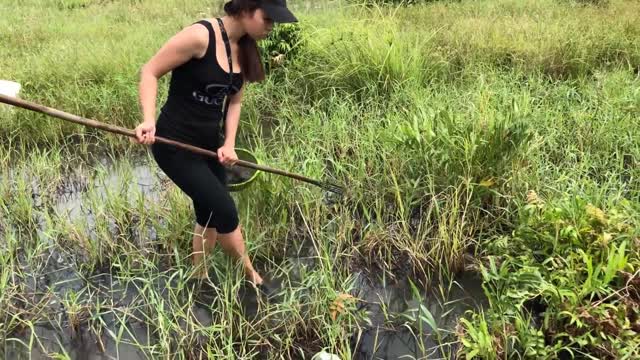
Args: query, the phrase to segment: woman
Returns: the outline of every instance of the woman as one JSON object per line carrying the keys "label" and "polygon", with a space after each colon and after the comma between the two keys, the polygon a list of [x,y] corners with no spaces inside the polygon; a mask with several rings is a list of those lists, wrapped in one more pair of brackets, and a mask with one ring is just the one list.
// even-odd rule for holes
{"label": "woman", "polygon": [[[263,287],[263,279],[254,268],[246,252],[236,207],[225,185],[225,166],[233,165],[238,159],[234,149],[240,114],[244,82],[259,82],[265,77],[256,42],[269,34],[274,22],[284,23],[298,21],[287,8],[285,0],[231,0],[224,5],[225,17],[203,20],[186,27],[170,39],[142,68],[138,92],[144,121],[135,128],[138,143],[152,144],[152,153],[157,164],[178,187],[193,200],[196,222],[192,243],[193,249],[192,259],[196,279],[207,279],[207,267],[203,260],[217,242],[230,255],[242,261],[247,280],[259,288]],[[153,141],[155,134],[218,152],[217,160]],[[158,80],[170,70],[172,74],[168,96],[156,123],[155,115]]]}

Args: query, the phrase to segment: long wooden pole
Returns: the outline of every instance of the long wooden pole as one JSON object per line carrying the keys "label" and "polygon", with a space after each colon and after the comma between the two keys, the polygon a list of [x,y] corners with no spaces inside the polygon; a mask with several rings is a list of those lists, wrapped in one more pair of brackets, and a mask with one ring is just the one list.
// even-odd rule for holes
{"label": "long wooden pole", "polygon": [[[114,133],[136,138],[135,131],[117,126],[107,124],[94,120],[85,118],[62,111],[21,99],[0,94],[0,102],[41,113],[75,123],[103,130]],[[242,160],[238,160],[235,164],[241,166],[289,177],[322,187],[326,185],[320,181],[311,178],[258,164]],[[155,141],[174,146],[197,153],[217,158],[217,153],[209,150],[176,141],[155,135]]]}

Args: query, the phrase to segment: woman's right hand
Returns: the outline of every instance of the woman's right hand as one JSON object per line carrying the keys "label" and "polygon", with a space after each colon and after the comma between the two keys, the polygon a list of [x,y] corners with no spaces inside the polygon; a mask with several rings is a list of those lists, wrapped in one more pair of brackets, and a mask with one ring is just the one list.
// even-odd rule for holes
{"label": "woman's right hand", "polygon": [[155,123],[150,121],[144,121],[135,128],[136,139],[138,143],[143,144],[149,145],[154,143],[155,139],[155,132],[156,130]]}

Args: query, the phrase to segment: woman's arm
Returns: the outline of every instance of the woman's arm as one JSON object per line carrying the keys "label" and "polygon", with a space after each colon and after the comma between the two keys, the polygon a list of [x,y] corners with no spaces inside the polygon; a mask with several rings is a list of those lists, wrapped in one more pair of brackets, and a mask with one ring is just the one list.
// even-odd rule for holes
{"label": "woman's arm", "polygon": [[235,149],[236,135],[240,117],[243,88],[241,88],[237,93],[229,97],[229,105],[225,122],[225,137],[224,144],[217,150],[219,161],[224,165],[233,165],[238,159]]}
{"label": "woman's arm", "polygon": [[235,143],[237,131],[238,126],[240,117],[243,89],[243,88],[234,95],[230,96],[229,101],[229,105],[226,119],[225,120],[225,141],[224,145],[235,147]]}
{"label": "woman's arm", "polygon": [[142,68],[140,72],[139,93],[139,101],[143,117],[143,121],[136,129],[136,133],[139,143],[150,144],[154,142],[155,126],[155,115],[158,84],[158,80],[168,72],[186,62],[194,57],[201,57],[206,50],[208,43],[208,32],[206,28],[198,24],[194,24],[182,30],[165,43],[162,47]]}

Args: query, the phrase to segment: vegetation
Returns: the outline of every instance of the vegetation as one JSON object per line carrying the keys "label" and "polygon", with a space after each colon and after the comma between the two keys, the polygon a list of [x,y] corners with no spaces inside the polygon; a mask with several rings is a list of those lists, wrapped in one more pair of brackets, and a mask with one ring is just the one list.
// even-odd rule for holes
{"label": "vegetation", "polygon": [[[349,191],[342,200],[295,180],[264,174],[250,188],[235,194],[250,252],[265,274],[283,284],[276,302],[256,302],[237,265],[218,252],[208,261],[218,289],[206,300],[187,286],[193,217],[190,201],[162,175],[145,148],[113,135],[23,110],[0,112],[0,330],[0,351],[9,359],[31,351],[62,359],[83,357],[79,341],[95,344],[95,351],[132,358],[254,358],[308,358],[323,349],[346,359],[362,357],[365,336],[374,329],[408,330],[417,345],[413,357],[634,359],[640,357],[640,240],[638,226],[640,219],[640,46],[640,2],[628,0],[602,2],[487,0],[363,6],[361,2],[293,4],[301,23],[279,28],[261,45],[270,76],[263,84],[247,86],[238,142],[267,165],[345,184]],[[22,83],[22,98],[82,116],[130,128],[141,121],[137,101],[138,69],[172,33],[200,18],[219,14],[220,3],[205,1],[8,0],[0,4],[0,49],[0,77]],[[450,326],[445,322],[459,278],[473,272],[482,283],[486,306],[471,308]],[[398,309],[385,303],[382,291],[367,299],[367,285],[409,284],[406,303]],[[159,106],[166,93],[168,76],[161,84]]]}

